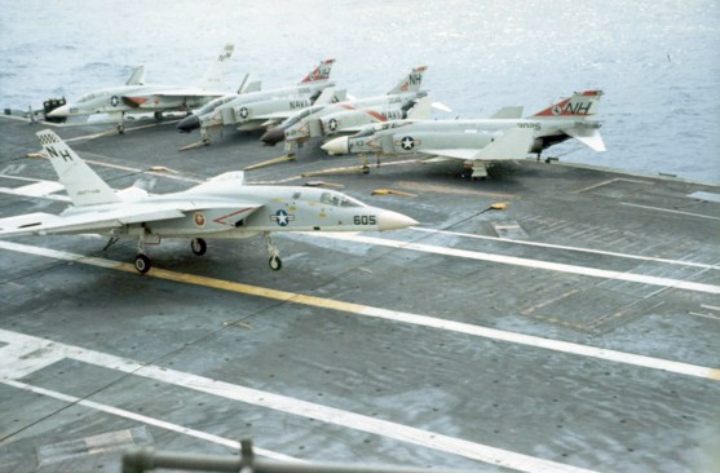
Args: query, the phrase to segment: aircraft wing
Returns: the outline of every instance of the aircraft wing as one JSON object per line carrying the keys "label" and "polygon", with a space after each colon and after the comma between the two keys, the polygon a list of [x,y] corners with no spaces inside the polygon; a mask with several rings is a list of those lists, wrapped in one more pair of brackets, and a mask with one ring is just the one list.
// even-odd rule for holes
{"label": "aircraft wing", "polygon": [[526,158],[534,140],[534,130],[531,128],[513,128],[506,131],[500,136],[486,146],[478,150],[473,148],[467,149],[462,148],[448,149],[418,149],[417,152],[434,156],[460,159],[467,160],[490,161],[517,160]]}
{"label": "aircraft wing", "polygon": [[508,106],[500,109],[494,114],[489,118],[494,119],[518,119],[522,118],[523,112],[524,107],[520,106]]}
{"label": "aircraft wing", "polygon": [[153,92],[145,94],[141,94],[125,95],[121,97],[122,102],[131,107],[137,108],[154,99],[171,98],[188,98],[213,96],[214,97],[220,96],[223,94],[207,91],[200,89],[178,89],[176,90],[169,90],[161,92]]}
{"label": "aircraft wing", "polygon": [[530,151],[532,145],[534,141],[534,130],[531,128],[512,128],[502,133],[502,135],[476,153],[472,159],[477,160],[496,161],[525,159]]}
{"label": "aircraft wing", "polygon": [[606,149],[602,136],[601,136],[598,128],[590,128],[582,127],[584,128],[572,127],[574,128],[563,129],[562,131],[597,152],[604,152]]}
{"label": "aircraft wing", "polygon": [[468,149],[456,148],[454,149],[418,149],[417,151],[420,153],[429,155],[433,156],[468,160],[472,159],[478,153],[478,149]]}
{"label": "aircraft wing", "polygon": [[173,202],[171,206],[125,205],[121,209],[106,211],[92,211],[80,214],[67,216],[44,213],[35,213],[0,219],[0,238],[32,235],[102,233],[131,224],[148,223],[183,218],[191,212],[199,210],[233,210],[230,214],[218,218],[222,219],[232,216],[236,218],[247,217],[262,206],[255,203],[248,203],[236,202],[219,204],[200,199],[186,202]]}
{"label": "aircraft wing", "polygon": [[277,120],[282,121],[288,118],[296,113],[296,110],[286,110],[282,111],[254,115],[250,118],[254,119],[273,120]]}
{"label": "aircraft wing", "polygon": [[136,206],[129,206],[121,209],[104,212],[93,211],[70,216],[54,215],[46,213],[33,213],[10,218],[0,219],[0,237],[6,237],[32,235],[59,234],[101,233],[133,223],[150,222],[184,217],[185,213],[176,209],[146,209],[140,212]]}

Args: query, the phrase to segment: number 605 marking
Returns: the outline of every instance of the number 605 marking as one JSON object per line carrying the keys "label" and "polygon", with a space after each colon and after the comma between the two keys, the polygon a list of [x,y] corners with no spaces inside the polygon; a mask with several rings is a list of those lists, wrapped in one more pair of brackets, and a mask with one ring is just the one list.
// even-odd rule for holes
{"label": "number 605 marking", "polygon": [[370,216],[364,215],[360,216],[354,216],[354,220],[353,220],[355,225],[376,225],[376,217],[371,215]]}

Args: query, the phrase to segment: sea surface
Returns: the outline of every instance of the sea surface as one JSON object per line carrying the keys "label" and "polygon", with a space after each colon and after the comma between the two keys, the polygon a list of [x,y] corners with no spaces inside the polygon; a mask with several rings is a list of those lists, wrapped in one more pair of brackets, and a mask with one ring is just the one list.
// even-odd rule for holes
{"label": "sea surface", "polygon": [[599,155],[573,141],[555,147],[549,152],[563,160],[622,168],[651,174],[668,173],[699,180],[720,182],[720,8],[719,0],[524,0],[394,1],[390,0],[216,1],[160,0],[150,2],[95,0],[52,1],[36,0],[0,0],[0,108],[39,108],[44,99],[63,95],[71,101],[93,89],[124,83],[135,65],[146,64],[146,82],[189,85],[199,80],[211,59],[230,41],[236,48],[227,76],[227,90],[235,90],[246,72],[252,72],[267,88],[296,82],[321,58],[336,57],[333,79],[356,97],[386,93],[413,65],[429,65],[424,82],[435,98],[454,110],[438,117],[486,117],[505,105],[524,105],[528,115],[577,90],[600,88],[605,91],[599,114],[608,151]]}

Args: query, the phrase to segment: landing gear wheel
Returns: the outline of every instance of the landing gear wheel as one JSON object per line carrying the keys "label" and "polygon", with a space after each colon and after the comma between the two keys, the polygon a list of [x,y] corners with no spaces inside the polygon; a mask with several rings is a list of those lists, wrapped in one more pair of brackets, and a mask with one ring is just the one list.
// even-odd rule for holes
{"label": "landing gear wheel", "polygon": [[207,244],[204,239],[200,238],[196,238],[191,240],[191,249],[194,254],[198,256],[204,255],[207,250]]}
{"label": "landing gear wheel", "polygon": [[119,125],[118,124],[117,129],[118,134],[122,134],[121,135],[125,133],[125,129],[124,125]]}
{"label": "landing gear wheel", "polygon": [[155,112],[154,113],[154,119],[159,122],[160,121],[162,121],[164,117],[163,116],[162,112],[157,111]]}
{"label": "landing gear wheel", "polygon": [[279,271],[282,267],[282,262],[279,256],[271,256],[269,260],[269,264],[270,268],[274,271]]}
{"label": "landing gear wheel", "polygon": [[146,255],[142,254],[138,254],[135,259],[134,264],[136,269],[139,273],[144,274],[150,270],[151,266],[151,261]]}

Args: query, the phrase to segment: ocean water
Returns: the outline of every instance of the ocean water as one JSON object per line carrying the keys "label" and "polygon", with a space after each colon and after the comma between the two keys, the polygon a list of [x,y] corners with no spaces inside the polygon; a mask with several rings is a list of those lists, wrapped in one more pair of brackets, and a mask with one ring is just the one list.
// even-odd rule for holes
{"label": "ocean water", "polygon": [[0,107],[39,107],[45,97],[64,96],[71,100],[92,89],[124,83],[134,65],[145,64],[148,83],[191,84],[201,77],[209,62],[230,41],[237,47],[227,75],[228,90],[235,89],[246,72],[251,72],[268,87],[297,82],[318,59],[336,57],[333,79],[355,96],[386,93],[412,65],[429,65],[424,82],[435,98],[451,107],[454,112],[437,116],[485,117],[505,105],[523,105],[529,114],[576,90],[599,87],[606,92],[599,110],[608,151],[599,155],[572,141],[555,147],[549,154],[560,155],[562,160],[609,166],[648,173],[670,173],[689,178],[720,183],[720,4],[717,0],[524,0],[393,1],[389,0],[217,1],[161,0],[151,2],[0,0]]}

